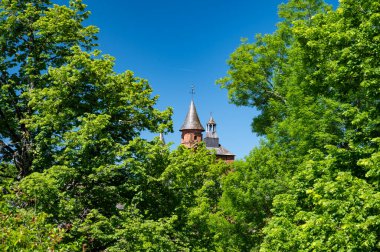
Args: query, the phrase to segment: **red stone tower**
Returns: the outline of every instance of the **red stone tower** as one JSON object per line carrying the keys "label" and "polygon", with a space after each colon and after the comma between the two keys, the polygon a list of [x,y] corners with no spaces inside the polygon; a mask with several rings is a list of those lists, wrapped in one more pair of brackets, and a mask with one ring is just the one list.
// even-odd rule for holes
{"label": "red stone tower", "polygon": [[204,132],[205,131],[203,127],[200,122],[195,106],[193,100],[191,100],[190,107],[184,122],[180,130],[182,132],[181,137],[181,144],[189,148],[194,147],[195,145],[203,140],[202,136],[202,132]]}
{"label": "red stone tower", "polygon": [[[184,122],[180,130],[182,132],[181,137],[181,144],[189,148],[196,147],[197,144],[203,141],[203,133],[205,130],[200,122],[193,100],[191,100],[190,107]],[[233,162],[235,158],[235,155],[222,146],[219,142],[219,138],[216,129],[216,123],[211,115],[207,125],[206,136],[204,140],[207,149],[216,154],[217,159],[222,160],[228,163]],[[194,92],[192,89],[192,94]]]}

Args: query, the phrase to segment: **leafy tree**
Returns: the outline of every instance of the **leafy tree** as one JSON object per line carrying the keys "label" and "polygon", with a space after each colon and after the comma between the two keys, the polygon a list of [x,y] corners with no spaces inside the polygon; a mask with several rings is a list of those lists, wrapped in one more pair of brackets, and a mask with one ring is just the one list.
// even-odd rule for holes
{"label": "leafy tree", "polygon": [[[378,179],[379,117],[378,55],[379,45],[377,38],[379,5],[378,1],[342,1],[337,10],[333,11],[322,2],[305,0],[303,1],[292,1],[280,7],[280,16],[284,19],[274,34],[257,37],[257,41],[251,44],[244,42],[231,57],[229,75],[220,81],[229,91],[232,102],[238,105],[256,106],[263,113],[253,121],[253,129],[266,136],[266,144],[261,146],[263,150],[267,147],[278,155],[284,155],[288,161],[278,165],[276,172],[288,171],[284,177],[289,183],[286,191],[277,191],[273,197],[272,214],[267,213],[267,222],[263,228],[264,240],[260,247],[264,251],[280,250],[287,251],[297,251],[321,250],[332,251],[342,250],[373,251],[379,249],[379,236],[378,221],[380,212]],[[257,190],[256,186],[239,183],[236,191]],[[240,210],[235,213],[245,217],[244,211]],[[225,195],[234,190],[225,187]]]}
{"label": "leafy tree", "polygon": [[52,224],[49,224],[46,220],[48,216],[43,213],[36,213],[32,210],[10,208],[7,204],[0,202],[0,220],[1,218],[0,227],[0,249],[3,251],[41,251],[54,250],[60,242],[63,236],[63,230]]}
{"label": "leafy tree", "polygon": [[[295,33],[302,56],[301,61],[305,67],[312,69],[300,85],[304,92],[315,97],[327,105],[322,120],[335,124],[334,130],[330,127],[323,131],[323,137],[333,136],[333,140],[318,151],[312,151],[313,155],[300,166],[290,193],[286,195],[279,195],[275,200],[274,209],[276,216],[269,224],[264,248],[272,248],[278,246],[308,250],[363,250],[370,251],[379,249],[379,232],[377,220],[380,213],[378,184],[372,176],[378,148],[379,124],[378,83],[378,74],[374,69],[378,68],[376,52],[379,45],[376,41],[374,31],[379,9],[379,3],[363,1],[343,1],[336,11],[314,17],[312,27],[308,27],[301,23],[295,27]],[[281,221],[293,235],[280,238],[282,227],[277,225]],[[314,226],[318,223],[318,229]]]}
{"label": "leafy tree", "polygon": [[176,231],[182,238],[182,242],[186,244],[191,251],[211,251],[215,249],[213,236],[216,235],[207,223],[208,215],[216,210],[215,207],[221,195],[221,178],[233,168],[222,161],[217,162],[215,155],[211,155],[204,144],[199,144],[196,149],[191,149],[181,146],[176,150],[172,152],[169,158],[170,162],[160,178],[171,193],[173,214],[178,219],[173,223]]}
{"label": "leafy tree", "polygon": [[262,247],[262,251],[283,250],[299,250],[308,251],[321,250],[336,251],[340,250],[375,251],[379,245],[378,241],[379,233],[379,200],[380,193],[366,180],[353,176],[351,172],[339,172],[339,164],[333,154],[326,158],[320,153],[314,153],[314,160],[310,160],[303,165],[303,171],[296,175],[288,193],[277,195],[274,200],[274,216],[264,230],[266,236]]}
{"label": "leafy tree", "polygon": [[[47,70],[51,67],[57,67],[66,64],[68,56],[73,54],[71,47],[76,46],[90,48],[93,44],[97,30],[94,26],[83,27],[80,23],[90,14],[84,10],[85,6],[81,1],[71,1],[69,7],[56,5],[52,6],[50,1],[44,0],[27,1],[5,0],[0,3],[0,83],[0,122],[2,126],[0,130],[0,159],[5,167],[14,166],[18,171],[18,179],[24,177],[33,171],[32,165],[36,156],[35,152],[36,146],[35,138],[39,131],[29,129],[25,121],[39,112],[29,104],[31,98],[29,92],[49,87],[51,82]],[[48,148],[43,145],[44,151],[46,166],[50,165],[52,159]],[[45,164],[41,164],[33,170],[42,170]]]}
{"label": "leafy tree", "polygon": [[117,238],[116,244],[108,248],[107,251],[185,251],[189,251],[189,244],[185,243],[181,233],[174,229],[177,218],[175,215],[169,218],[163,218],[156,220],[147,219],[140,215],[136,211],[122,212],[122,217],[120,221],[122,223],[115,231],[115,235]]}
{"label": "leafy tree", "polygon": [[[81,24],[89,15],[81,1],[72,0],[69,6],[54,5],[48,0],[16,1],[10,0],[0,2],[0,49],[0,126],[1,186],[7,195],[1,199],[9,206],[25,209],[27,216],[33,216],[48,228],[60,227],[62,238],[59,245],[64,250],[79,251],[85,243],[89,250],[97,251],[112,245],[116,240],[110,233],[116,229],[111,220],[120,216],[120,209],[133,206],[155,221],[167,213],[163,203],[165,188],[157,181],[166,166],[169,150],[157,141],[150,143],[138,138],[141,131],[164,132],[172,130],[171,109],[160,111],[154,108],[158,97],[152,97],[152,89],[147,81],[137,77],[130,71],[118,74],[113,71],[114,59],[93,49],[97,28],[91,26],[85,27]],[[103,234],[93,231],[107,227]],[[17,178],[18,183],[12,183],[12,178]],[[15,222],[16,227],[22,223]],[[33,208],[35,215],[30,214]]]}
{"label": "leafy tree", "polygon": [[281,165],[288,162],[291,166],[291,159],[279,152],[279,148],[271,148],[263,146],[260,148],[254,149],[244,161],[236,161],[234,164],[234,170],[221,178],[222,191],[218,199],[216,204],[212,205],[215,210],[208,214],[208,222],[211,230],[215,233],[214,237],[214,241],[219,251],[227,247],[235,251],[248,251],[254,248],[258,249],[263,239],[262,229],[266,224],[267,218],[271,216],[271,211],[273,198],[278,194],[287,191],[289,180],[289,169]]}
{"label": "leafy tree", "polygon": [[[126,143],[144,129],[156,130],[159,123],[167,121],[167,113],[162,114],[152,108],[156,98],[150,99],[151,89],[146,81],[135,77],[129,72],[118,75],[112,71],[113,59],[109,56],[99,57],[100,51],[84,52],[93,48],[97,30],[94,26],[83,27],[82,22],[90,15],[80,0],[70,1],[70,6],[52,5],[50,1],[43,0],[27,1],[18,1],[9,0],[1,2],[0,27],[1,31],[0,50],[1,55],[0,76],[1,91],[0,102],[1,106],[0,115],[1,125],[0,138],[1,142],[0,157],[3,164],[14,165],[19,172],[19,179],[35,171],[41,171],[54,164],[54,155],[62,150],[63,133],[78,127],[79,119],[86,114],[109,114],[111,122],[107,129],[114,139],[121,143]],[[138,100],[144,96],[147,100]]]}
{"label": "leafy tree", "polygon": [[[282,20],[278,25],[278,29],[272,34],[257,34],[253,43],[249,43],[248,40],[244,39],[242,45],[232,53],[228,62],[230,66],[227,76],[217,81],[220,85],[228,90],[228,94],[231,102],[239,106],[252,106],[261,111],[261,114],[253,120],[252,127],[255,132],[264,135],[269,127],[273,125],[274,121],[282,120],[286,114],[286,107],[289,97],[287,97],[289,89],[288,81],[292,74],[296,63],[292,60],[294,35],[292,30],[293,22],[300,21],[309,24],[313,15],[330,10],[332,8],[320,0],[290,0],[288,3],[279,5],[279,15]],[[302,79],[303,68],[299,68],[299,75],[294,78]]]}

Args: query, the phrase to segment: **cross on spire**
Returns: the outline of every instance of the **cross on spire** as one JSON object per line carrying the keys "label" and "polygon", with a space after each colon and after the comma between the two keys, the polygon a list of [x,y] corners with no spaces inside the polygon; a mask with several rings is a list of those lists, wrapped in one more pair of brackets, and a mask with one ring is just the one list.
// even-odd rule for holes
{"label": "cross on spire", "polygon": [[195,94],[195,86],[193,85],[192,84],[190,93],[192,98],[192,100]]}

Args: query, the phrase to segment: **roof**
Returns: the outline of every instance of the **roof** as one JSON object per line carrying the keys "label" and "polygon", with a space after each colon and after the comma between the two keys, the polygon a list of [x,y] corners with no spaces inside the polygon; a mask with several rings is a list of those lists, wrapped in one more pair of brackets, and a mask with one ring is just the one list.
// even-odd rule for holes
{"label": "roof", "polygon": [[208,147],[206,148],[210,150],[214,150],[216,151],[216,155],[231,156],[235,156],[235,155],[223,147],[224,146],[218,145],[220,146],[215,148],[213,147]]}
{"label": "roof", "polygon": [[212,116],[210,116],[210,120],[209,118],[208,124],[216,124]]}
{"label": "roof", "polygon": [[200,122],[195,106],[193,100],[191,100],[190,107],[184,122],[180,130],[180,131],[185,130],[199,130],[204,131],[204,129],[201,123]]}

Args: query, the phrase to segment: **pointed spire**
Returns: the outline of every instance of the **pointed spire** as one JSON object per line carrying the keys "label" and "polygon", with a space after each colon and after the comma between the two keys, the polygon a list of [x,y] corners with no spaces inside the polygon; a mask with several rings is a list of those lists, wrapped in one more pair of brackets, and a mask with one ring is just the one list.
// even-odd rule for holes
{"label": "pointed spire", "polygon": [[191,100],[190,107],[184,122],[180,130],[180,131],[185,130],[199,130],[204,131],[204,129],[200,122],[195,106],[193,100]]}
{"label": "pointed spire", "polygon": [[[209,133],[215,133],[215,137],[216,135],[216,123],[212,116],[212,113],[210,113],[210,118],[208,122],[207,123],[206,128],[206,132]],[[210,134],[207,135],[211,136]]]}
{"label": "pointed spire", "polygon": [[160,133],[159,136],[159,138],[163,145],[164,144],[165,145],[166,144],[165,141],[163,133]]}
{"label": "pointed spire", "polygon": [[210,118],[207,124],[214,125],[216,125],[216,122],[214,120],[212,116],[212,113],[210,113]]}

